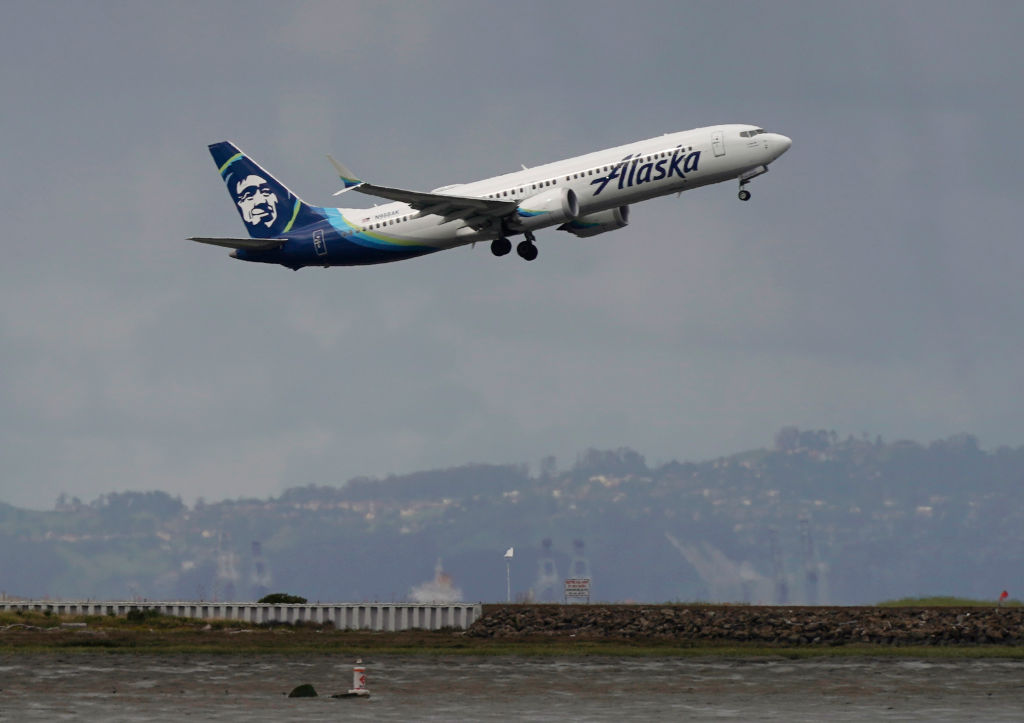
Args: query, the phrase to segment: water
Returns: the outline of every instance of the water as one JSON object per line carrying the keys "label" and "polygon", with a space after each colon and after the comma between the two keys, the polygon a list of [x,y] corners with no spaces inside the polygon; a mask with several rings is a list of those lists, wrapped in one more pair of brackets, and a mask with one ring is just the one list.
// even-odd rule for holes
{"label": "water", "polygon": [[[766,659],[499,658],[378,656],[365,658],[370,700],[337,700],[325,696],[349,689],[353,660],[328,657],[269,656],[61,655],[39,653],[0,656],[0,721],[64,720],[175,721],[187,718],[216,721],[345,720],[401,721],[522,720],[540,721],[839,720],[1017,721],[1024,717],[1024,662],[997,660],[824,659],[793,661]],[[290,700],[285,694],[301,683],[312,683],[323,698]]]}

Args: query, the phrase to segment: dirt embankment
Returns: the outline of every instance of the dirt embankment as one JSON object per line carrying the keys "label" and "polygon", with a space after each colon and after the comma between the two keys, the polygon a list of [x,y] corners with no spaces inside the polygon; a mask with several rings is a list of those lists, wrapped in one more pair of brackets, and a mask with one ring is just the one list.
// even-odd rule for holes
{"label": "dirt embankment", "polygon": [[840,645],[858,643],[893,645],[1024,645],[1024,608],[972,608],[784,607],[731,606],[523,605],[487,605],[483,616],[471,626],[466,635],[479,638],[512,639],[541,636],[591,639],[658,640],[685,643],[754,643],[788,645]]}

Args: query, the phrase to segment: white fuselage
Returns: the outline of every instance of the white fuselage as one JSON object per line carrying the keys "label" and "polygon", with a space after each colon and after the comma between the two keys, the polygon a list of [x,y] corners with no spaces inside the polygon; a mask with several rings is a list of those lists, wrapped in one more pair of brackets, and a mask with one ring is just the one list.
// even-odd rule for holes
{"label": "white fuselage", "polygon": [[[673,133],[474,182],[443,187],[434,193],[518,202],[531,197],[548,187],[567,188],[575,192],[582,216],[664,195],[737,178],[746,172],[771,163],[790,147],[791,141],[786,136],[762,131],[755,126],[734,124],[708,127]],[[497,238],[500,232],[493,228],[476,229],[459,220],[445,222],[439,216],[422,214],[405,203],[393,202],[366,209],[338,209],[352,229],[382,232],[390,237],[440,249]],[[699,154],[692,170],[687,170],[686,159],[678,160],[680,149],[688,149],[685,155]],[[601,182],[611,174],[618,174],[609,181]],[[644,165],[652,168],[644,174]],[[758,131],[757,135],[741,135]]]}

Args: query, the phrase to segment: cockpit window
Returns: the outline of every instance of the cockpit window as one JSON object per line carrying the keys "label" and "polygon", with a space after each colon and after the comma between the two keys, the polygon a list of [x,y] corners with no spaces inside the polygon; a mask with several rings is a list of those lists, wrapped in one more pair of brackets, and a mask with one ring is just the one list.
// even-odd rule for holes
{"label": "cockpit window", "polygon": [[738,134],[742,137],[752,137],[761,134],[766,133],[765,129],[757,128],[759,129],[743,131]]}

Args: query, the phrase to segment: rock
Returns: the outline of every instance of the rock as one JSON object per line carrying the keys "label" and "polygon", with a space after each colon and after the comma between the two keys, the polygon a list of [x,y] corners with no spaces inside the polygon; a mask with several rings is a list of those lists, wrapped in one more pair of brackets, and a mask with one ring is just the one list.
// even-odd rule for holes
{"label": "rock", "polygon": [[471,637],[502,638],[522,638],[534,635],[571,638],[733,642],[758,641],[780,645],[839,645],[858,642],[888,645],[967,645],[989,642],[1017,645],[1024,630],[1024,609],[944,608],[799,607],[716,606],[539,605],[491,607],[465,633]]}
{"label": "rock", "polygon": [[309,684],[304,684],[296,687],[288,694],[288,698],[311,697],[319,697],[313,685]]}

